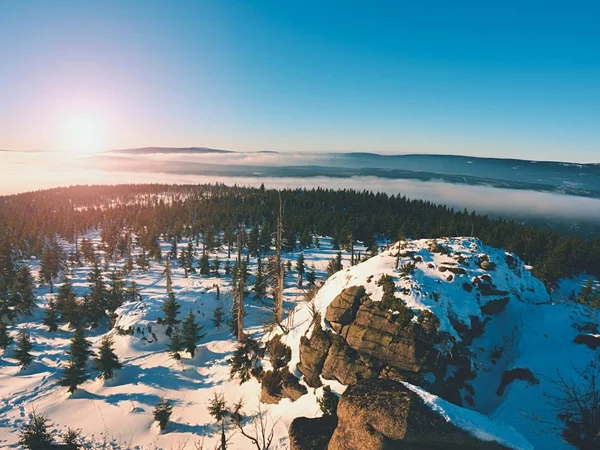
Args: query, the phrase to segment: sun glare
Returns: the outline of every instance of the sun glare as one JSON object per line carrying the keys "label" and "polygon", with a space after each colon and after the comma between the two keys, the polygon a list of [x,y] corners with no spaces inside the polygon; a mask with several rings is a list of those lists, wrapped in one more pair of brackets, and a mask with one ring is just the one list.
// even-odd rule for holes
{"label": "sun glare", "polygon": [[106,131],[100,119],[86,115],[74,115],[66,118],[63,123],[62,132],[63,149],[68,152],[86,155],[107,150],[107,140]]}

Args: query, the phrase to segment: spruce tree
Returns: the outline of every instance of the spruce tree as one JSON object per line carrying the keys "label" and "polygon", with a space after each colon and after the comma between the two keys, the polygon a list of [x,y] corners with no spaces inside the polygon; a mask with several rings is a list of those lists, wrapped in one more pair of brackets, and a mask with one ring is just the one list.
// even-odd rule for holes
{"label": "spruce tree", "polygon": [[45,315],[43,322],[48,328],[50,332],[54,332],[58,330],[57,317],[57,312],[56,305],[53,299],[50,299],[46,308]]}
{"label": "spruce tree", "polygon": [[188,315],[182,324],[181,337],[181,341],[182,345],[187,352],[190,353],[191,357],[194,357],[196,349],[198,342],[207,334],[201,334],[203,327],[199,325],[196,321],[193,311],[190,309]]}
{"label": "spruce tree", "polygon": [[121,272],[117,270],[113,270],[110,274],[109,284],[109,288],[107,294],[107,304],[109,311],[113,312],[123,304],[125,297],[125,283],[123,280]]}
{"label": "spruce tree", "polygon": [[122,364],[119,361],[117,356],[114,352],[112,339],[107,335],[105,335],[102,340],[98,353],[98,357],[96,360],[96,366],[99,372],[99,378],[106,380],[107,379],[112,379],[114,375],[114,371],[122,368]]}
{"label": "spruce tree", "polygon": [[213,262],[213,267],[214,273],[216,277],[220,277],[219,271],[221,263],[221,262],[217,253]]}
{"label": "spruce tree", "polygon": [[254,285],[253,287],[253,291],[257,300],[261,301],[265,297],[267,284],[265,277],[262,263],[261,258],[257,258],[257,268]]}
{"label": "spruce tree", "polygon": [[175,328],[172,332],[170,338],[170,342],[167,348],[172,359],[179,361],[181,358],[180,352],[183,350],[183,347],[179,330]]}
{"label": "spruce tree", "polygon": [[6,324],[4,320],[0,318],[0,349],[4,350],[12,343],[13,339],[8,333]]}
{"label": "spruce tree", "polygon": [[176,300],[174,292],[170,292],[166,301],[163,303],[162,310],[165,317],[163,319],[163,323],[167,325],[167,335],[170,335],[173,326],[180,322],[176,319],[181,306]]}
{"label": "spruce tree", "polygon": [[210,273],[210,269],[209,258],[208,254],[204,253],[200,259],[199,266],[199,270],[201,275],[209,275]]}
{"label": "spruce tree", "polygon": [[32,362],[33,358],[30,352],[32,349],[32,345],[29,336],[24,329],[22,330],[19,335],[17,342],[17,346],[15,350],[13,355],[16,360],[20,363],[22,369],[26,368]]}
{"label": "spruce tree", "polygon": [[131,302],[136,301],[141,298],[140,297],[139,289],[137,284],[135,281],[131,281],[131,283],[125,290],[124,294],[124,298],[125,300]]}
{"label": "spruce tree", "polygon": [[78,367],[85,368],[86,363],[90,356],[94,355],[94,353],[91,349],[91,343],[85,338],[84,327],[78,326],[71,336],[70,350],[66,353],[71,357],[71,361]]}
{"label": "spruce tree", "polygon": [[11,288],[11,302],[14,307],[15,312],[28,316],[31,315],[33,310],[36,306],[35,302],[34,281],[28,266],[24,265],[17,270],[13,284]]}
{"label": "spruce tree", "polygon": [[315,285],[316,279],[316,274],[314,266],[311,266],[311,267],[307,274],[307,279],[308,285],[309,287],[313,287]]}
{"label": "spruce tree", "polygon": [[71,281],[68,277],[65,277],[63,283],[60,288],[56,300],[56,308],[60,315],[61,320],[72,325],[79,323],[81,318],[76,298]]}
{"label": "spruce tree", "polygon": [[210,414],[213,418],[221,427],[221,446],[220,450],[226,450],[227,442],[225,431],[225,420],[230,413],[227,407],[224,396],[223,394],[219,394],[215,392],[210,402],[208,410]]}
{"label": "spruce tree", "polygon": [[158,424],[161,431],[164,431],[169,421],[172,411],[173,407],[170,400],[161,397],[160,401],[156,404],[153,413],[154,419]]}
{"label": "spruce tree", "polygon": [[79,385],[80,385],[86,381],[88,377],[86,373],[85,368],[76,364],[73,359],[68,362],[63,372],[62,377],[58,381],[59,385],[64,387],[68,387],[68,392],[72,393],[76,391]]}
{"label": "spruce tree", "polygon": [[220,330],[224,321],[224,310],[223,306],[220,302],[219,305],[214,309],[213,314],[213,318],[211,319],[213,324],[217,329],[218,330]]}
{"label": "spruce tree", "polygon": [[98,326],[100,320],[105,316],[108,305],[107,292],[102,272],[97,259],[88,277],[90,293],[86,298],[86,312],[91,322],[93,327]]}
{"label": "spruce tree", "polygon": [[53,448],[52,425],[49,419],[44,415],[38,415],[34,409],[29,423],[22,428],[19,432],[19,443],[24,449],[35,450],[40,450]]}

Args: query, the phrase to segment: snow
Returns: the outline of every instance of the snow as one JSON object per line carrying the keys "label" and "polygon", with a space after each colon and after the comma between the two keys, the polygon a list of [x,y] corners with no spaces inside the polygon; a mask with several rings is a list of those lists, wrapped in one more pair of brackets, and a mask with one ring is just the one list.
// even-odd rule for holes
{"label": "snow", "polygon": [[[224,394],[229,405],[243,397],[246,411],[251,417],[258,407],[260,384],[254,379],[240,385],[238,379],[230,380],[228,359],[237,346],[228,329],[216,330],[211,322],[212,312],[221,301],[227,311],[231,304],[229,277],[203,277],[195,273],[185,278],[182,269],[173,266],[173,289],[182,307],[179,314],[183,318],[191,308],[207,335],[201,342],[193,360],[185,354],[179,363],[169,358],[164,327],[156,323],[166,296],[165,266],[154,262],[148,272],[133,271],[132,277],[141,289],[142,300],[124,304],[118,311],[117,325],[125,329],[134,327],[134,335],[121,335],[105,326],[86,333],[95,348],[106,333],[113,337],[116,352],[124,366],[115,379],[106,382],[90,378],[72,396],[56,384],[65,362],[71,331],[65,324],[52,334],[42,325],[43,307],[9,327],[12,336],[24,328],[32,335],[34,363],[24,371],[19,371],[9,349],[0,355],[0,448],[17,448],[17,431],[27,420],[33,408],[52,419],[57,437],[69,427],[83,430],[89,449],[93,442],[106,442],[113,448],[130,446],[137,449],[193,449],[195,443],[204,438],[204,448],[213,448],[219,440],[219,430],[206,410],[214,392]],[[428,309],[440,319],[440,332],[446,333],[450,346],[462,340],[455,326],[460,323],[470,328],[473,318],[483,319],[482,307],[488,299],[466,291],[462,285],[488,273],[499,291],[508,291],[509,305],[486,325],[486,333],[472,343],[475,358],[482,363],[473,382],[475,406],[470,410],[450,404],[415,386],[410,387],[429,405],[453,423],[483,439],[498,441],[512,448],[569,448],[555,431],[541,433],[535,422],[523,417],[548,410],[544,394],[553,387],[542,377],[556,369],[589,361],[591,352],[586,346],[571,343],[577,332],[572,325],[590,312],[566,300],[586,282],[586,277],[562,281],[552,297],[519,259],[509,268],[505,251],[485,246],[478,239],[458,237],[434,240],[449,250],[450,255],[429,251],[431,240],[403,241],[361,264],[350,267],[348,254],[344,253],[344,269],[328,279],[314,298],[314,305],[323,318],[326,307],[346,286],[363,285],[373,300],[381,300],[382,290],[376,283],[383,273],[392,276],[400,297],[417,313]],[[303,300],[303,291],[297,287],[297,276],[294,272],[286,277],[285,310],[295,312],[288,319],[290,331],[282,340],[292,348],[291,372],[297,374],[299,339],[311,333],[311,306]],[[317,417],[321,415],[317,400],[323,390],[308,388],[308,393],[295,402],[285,399],[276,405],[263,405],[275,424],[274,449],[289,449],[287,428],[297,416]],[[249,295],[247,302],[246,332],[256,339],[267,340],[272,336],[262,327],[271,314],[271,302],[261,303]],[[502,371],[516,367],[528,367],[541,381],[533,387],[524,381],[515,381],[507,387],[502,398],[495,393]],[[328,237],[320,237],[321,249],[305,249],[306,266],[316,266],[318,276],[323,277],[327,263],[336,253]],[[162,395],[175,403],[171,422],[165,432],[159,433],[153,421],[152,410]],[[86,294],[89,266],[74,267],[70,274],[78,296]],[[508,340],[511,346],[495,365],[487,361],[494,346]],[[230,449],[248,449],[248,441],[238,433],[231,438]],[[39,307],[44,306],[52,296],[45,286],[37,289]],[[450,273],[439,268],[452,265],[466,269],[465,275],[453,274],[452,282],[447,280]],[[487,272],[477,265],[483,253],[497,266]],[[347,386],[335,381],[321,380],[336,393],[342,394]],[[415,272],[403,277],[397,267],[415,261]],[[227,251],[222,248],[217,254],[223,264],[227,258]],[[36,274],[40,263],[32,259],[27,262]],[[99,231],[86,236],[98,244]],[[165,255],[171,244],[160,242]],[[216,299],[216,285],[220,286],[221,300]],[[295,261],[297,252],[283,258]],[[456,260],[458,253],[466,259],[461,264]],[[251,259],[251,271],[255,270],[255,260]],[[180,251],[188,242],[179,242]]]}
{"label": "snow", "polygon": [[453,424],[458,427],[484,441],[491,442],[496,442],[511,449],[520,450],[533,450],[533,446],[519,433],[513,428],[497,421],[491,419],[486,416],[475,411],[459,407],[432,394],[419,387],[406,382],[402,382],[406,387],[416,393],[428,407],[441,416],[448,422]]}

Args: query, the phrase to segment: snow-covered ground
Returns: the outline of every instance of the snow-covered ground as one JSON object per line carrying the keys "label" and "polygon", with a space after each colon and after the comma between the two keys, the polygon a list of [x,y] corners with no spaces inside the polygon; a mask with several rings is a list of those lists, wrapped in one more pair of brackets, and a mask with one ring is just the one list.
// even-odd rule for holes
{"label": "snow-covered ground", "polygon": [[[115,448],[156,449],[194,449],[194,444],[204,440],[204,448],[214,448],[220,436],[218,428],[207,412],[209,402],[215,392],[224,394],[229,405],[242,398],[245,404],[244,410],[251,418],[258,406],[260,385],[254,378],[240,386],[238,379],[230,380],[228,360],[237,346],[227,326],[218,331],[212,324],[213,311],[221,301],[226,311],[231,307],[230,278],[223,276],[227,252],[225,248],[218,252],[221,263],[221,277],[192,274],[185,279],[183,269],[173,266],[173,288],[178,302],[182,304],[178,317],[184,318],[192,308],[206,335],[192,360],[185,352],[180,363],[170,359],[166,347],[170,339],[164,335],[165,327],[156,323],[166,296],[165,265],[153,262],[148,273],[135,269],[129,278],[135,280],[141,290],[142,300],[125,304],[117,310],[119,318],[116,324],[126,330],[131,324],[135,331],[134,336],[120,334],[105,327],[85,333],[96,349],[104,333],[111,334],[115,343],[115,351],[123,365],[116,378],[106,382],[96,379],[87,380],[72,396],[56,383],[68,358],[71,330],[63,324],[56,333],[49,332],[43,324],[44,307],[52,295],[46,285],[37,289],[39,307],[31,317],[20,319],[8,330],[14,337],[21,328],[30,332],[33,346],[34,363],[22,372],[11,357],[14,343],[0,357],[0,448],[17,448],[18,430],[28,419],[33,409],[51,418],[57,436],[69,427],[81,430],[89,442],[107,442]],[[275,448],[288,449],[287,427],[295,417],[320,415],[315,394],[310,394],[291,404],[287,399],[266,408],[276,424]],[[258,340],[266,335],[263,326],[271,314],[272,303],[267,299],[262,304],[249,295],[247,299],[246,333]],[[333,250],[330,239],[323,237],[319,249],[312,248],[304,250],[307,271],[313,264],[319,277],[323,277],[328,261],[338,252]],[[161,396],[171,399],[174,405],[170,426],[161,434],[153,423],[152,411]],[[294,269],[286,278],[285,309],[290,310],[303,299],[303,291],[297,287],[297,276]],[[81,296],[87,292],[89,266],[73,267],[69,274],[77,294]],[[232,429],[230,448],[248,448],[248,440]],[[36,260],[27,261],[36,277],[40,266]],[[299,252],[284,255],[294,265]],[[100,243],[99,232],[88,236],[96,244]],[[170,243],[160,243],[164,255],[170,250]],[[349,265],[349,253],[344,253],[344,266]],[[217,300],[216,284],[220,287],[221,299]],[[251,258],[250,270],[255,271],[255,259]],[[185,249],[188,242],[180,242],[179,250]],[[217,253],[212,252],[211,263]]]}
{"label": "snow-covered ground", "polygon": [[[90,378],[72,396],[56,384],[67,358],[71,330],[63,324],[56,333],[50,333],[42,323],[43,308],[51,297],[46,286],[37,290],[39,307],[32,317],[22,319],[8,329],[14,337],[19,329],[27,329],[33,341],[34,363],[22,372],[11,357],[12,346],[0,357],[0,448],[17,448],[18,432],[33,409],[51,418],[57,436],[68,427],[82,430],[88,442],[109,442],[108,448],[165,449],[193,449],[195,444],[204,440],[204,448],[214,448],[219,439],[219,429],[207,412],[208,404],[214,393],[223,393],[229,405],[243,397],[249,417],[258,409],[260,384],[253,379],[241,385],[237,379],[230,380],[228,359],[237,346],[227,327],[216,330],[211,321],[213,311],[221,301],[227,311],[231,304],[229,277],[184,276],[183,269],[173,267],[173,289],[182,307],[179,314],[183,318],[191,308],[206,333],[193,360],[185,354],[179,363],[169,357],[164,327],[156,323],[166,296],[165,265],[154,262],[148,272],[135,271],[130,275],[141,288],[142,300],[124,304],[118,311],[118,326],[135,329],[134,335],[122,335],[105,327],[86,333],[96,349],[103,334],[109,333],[114,339],[116,352],[124,366],[115,379],[107,382]],[[509,342],[501,360],[478,368],[475,381],[475,410],[508,425],[513,448],[525,448],[527,440],[535,448],[569,448],[555,431],[549,431],[529,416],[548,410],[544,394],[554,387],[544,377],[556,370],[591,360],[591,349],[571,343],[577,332],[571,325],[587,312],[582,307],[565,301],[585,283],[585,278],[563,281],[551,299],[543,286],[519,261],[516,271],[499,262],[493,279],[498,289],[510,292],[511,300],[506,309],[487,325],[485,334],[472,343],[479,360],[485,360],[493,345],[507,338]],[[495,261],[505,261],[504,251],[482,246],[476,239],[456,238],[443,241],[455,253],[463,253],[471,265],[468,273],[448,282],[449,272],[439,272],[439,267],[456,261],[449,256],[428,251],[426,241],[405,242],[403,249],[422,257],[411,277],[398,277],[395,247],[357,266],[349,267],[349,254],[344,252],[344,270],[330,278],[315,298],[315,304],[321,312],[344,287],[361,283],[375,301],[383,293],[376,283],[382,273],[393,275],[398,288],[406,288],[410,294],[398,294],[414,310],[429,309],[440,318],[440,328],[456,341],[461,339],[453,324],[457,321],[469,325],[472,316],[482,317],[479,303],[464,291],[458,278],[467,280],[484,272],[474,263],[482,252]],[[288,426],[296,416],[316,417],[321,414],[316,401],[323,389],[308,388],[308,393],[295,402],[285,399],[277,405],[264,405],[275,424],[275,449],[288,449]],[[294,269],[286,278],[285,307],[289,311],[295,307],[290,332],[284,339],[292,349],[291,371],[296,373],[299,337],[309,332],[310,306],[303,302],[303,291],[297,288],[297,276]],[[259,302],[249,295],[245,331],[257,340],[269,338],[263,326],[271,314],[271,301]],[[507,387],[502,397],[495,395],[502,371],[516,367],[528,367],[538,378],[541,384],[533,386],[517,380]],[[328,238],[321,238],[321,249],[310,248],[304,251],[307,268],[314,264],[319,276],[323,278],[326,265],[335,253]],[[161,396],[172,399],[174,407],[168,429],[161,434],[153,422],[152,411]],[[89,267],[74,267],[70,273],[79,296],[86,292]],[[245,437],[231,429],[230,448],[241,449],[250,448]],[[342,393],[345,387],[339,383],[324,380],[335,392]],[[32,260],[27,262],[36,274],[39,264]],[[227,258],[227,250],[220,250],[219,257],[223,263]],[[519,323],[517,329],[506,329],[506,323]],[[295,263],[298,252],[284,257]],[[163,254],[169,251],[170,244],[162,243]],[[99,232],[89,236],[99,243]],[[428,397],[434,404],[449,406],[434,399]],[[217,284],[222,298],[217,300]],[[188,244],[180,242],[180,250]]]}

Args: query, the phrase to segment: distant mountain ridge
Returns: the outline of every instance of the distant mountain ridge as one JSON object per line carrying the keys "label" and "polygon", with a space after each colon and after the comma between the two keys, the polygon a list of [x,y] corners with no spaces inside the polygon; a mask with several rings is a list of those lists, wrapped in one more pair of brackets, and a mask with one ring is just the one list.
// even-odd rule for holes
{"label": "distant mountain ridge", "polygon": [[[476,157],[457,155],[411,154],[386,155],[374,153],[307,153],[304,159],[296,154],[283,154],[269,151],[255,152],[240,152],[202,147],[176,148],[144,147],[143,148],[114,150],[103,156],[101,162],[110,170],[119,170],[125,161],[112,155],[127,155],[140,157],[132,169],[166,173],[233,176],[292,177],[323,177],[346,178],[356,176],[370,176],[388,179],[412,179],[424,181],[444,181],[452,183],[489,186],[514,189],[526,189],[545,192],[555,192],[586,197],[600,198],[600,163],[579,163]],[[143,157],[151,154],[188,155],[234,155],[232,160],[190,161],[173,159],[160,162]],[[243,162],[236,155],[246,155]]]}

